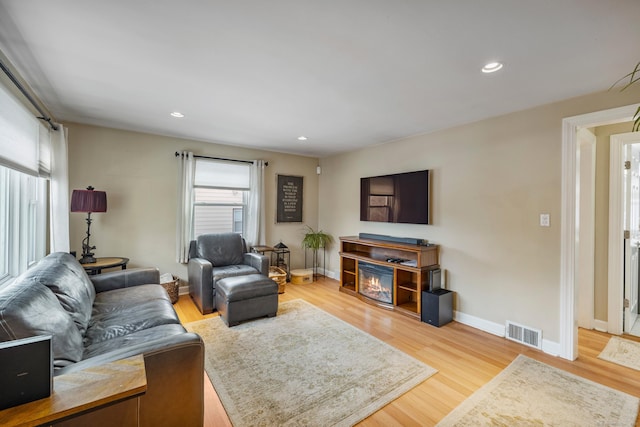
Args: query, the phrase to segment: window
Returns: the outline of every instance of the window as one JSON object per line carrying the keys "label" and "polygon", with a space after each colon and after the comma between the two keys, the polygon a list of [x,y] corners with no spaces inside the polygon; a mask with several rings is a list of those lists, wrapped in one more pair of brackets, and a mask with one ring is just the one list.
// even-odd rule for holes
{"label": "window", "polygon": [[193,225],[193,238],[206,233],[212,233],[233,232],[242,234],[246,216],[250,181],[250,165],[246,163],[217,161],[197,158],[195,163]]}
{"label": "window", "polygon": [[3,237],[0,247],[0,283],[10,280],[25,271],[30,266],[45,255],[46,236],[47,196],[47,180],[33,176],[0,166],[0,233]]}
{"label": "window", "polygon": [[234,222],[233,227],[233,231],[236,233],[242,233],[243,225],[243,212],[244,212],[242,208],[234,208],[233,211],[233,220]]}
{"label": "window", "polygon": [[48,127],[42,123],[0,82],[0,283],[8,281],[22,273],[31,265],[44,256],[46,249],[48,181],[42,177],[49,177],[51,170],[51,136]]}
{"label": "window", "polygon": [[196,187],[194,190],[194,237],[207,233],[211,233],[234,232],[242,234],[244,204],[245,196],[245,191],[219,189],[211,188],[200,188]]}

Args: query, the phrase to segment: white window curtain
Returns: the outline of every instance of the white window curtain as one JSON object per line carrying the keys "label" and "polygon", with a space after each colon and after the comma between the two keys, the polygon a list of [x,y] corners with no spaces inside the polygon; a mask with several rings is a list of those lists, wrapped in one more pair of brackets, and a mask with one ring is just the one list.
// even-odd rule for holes
{"label": "white window curtain", "polygon": [[68,130],[61,125],[58,125],[58,130],[51,132],[51,145],[50,150],[51,154],[50,191],[50,248],[51,252],[70,252],[69,214],[69,198],[68,159],[68,147],[67,136]]}
{"label": "white window curtain", "polygon": [[264,197],[264,178],[265,162],[262,160],[254,160],[251,170],[251,179],[245,230],[243,234],[248,245],[251,246],[265,245],[265,220]]}
{"label": "white window curtain", "polygon": [[189,247],[191,236],[193,213],[193,204],[194,166],[194,157],[192,152],[183,151],[178,157],[179,162],[178,173],[178,193],[177,232],[177,238],[176,242],[177,254],[177,262],[182,263],[187,263],[189,255]]}

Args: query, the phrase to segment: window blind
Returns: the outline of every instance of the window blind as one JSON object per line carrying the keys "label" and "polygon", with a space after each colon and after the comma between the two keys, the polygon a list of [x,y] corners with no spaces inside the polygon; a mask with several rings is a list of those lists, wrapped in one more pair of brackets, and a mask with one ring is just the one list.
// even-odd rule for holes
{"label": "window blind", "polygon": [[0,165],[36,176],[48,176],[50,172],[50,134],[48,129],[0,83]]}
{"label": "window blind", "polygon": [[194,186],[199,186],[220,188],[242,190],[249,190],[250,186],[251,165],[246,163],[232,162],[228,162],[197,158],[195,164],[195,171]]}

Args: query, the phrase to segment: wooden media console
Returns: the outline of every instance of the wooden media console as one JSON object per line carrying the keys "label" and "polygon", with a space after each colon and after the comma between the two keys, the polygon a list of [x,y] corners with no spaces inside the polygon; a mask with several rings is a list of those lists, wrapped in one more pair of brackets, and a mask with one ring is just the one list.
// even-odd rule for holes
{"label": "wooden media console", "polygon": [[[340,291],[357,297],[366,302],[386,308],[419,319],[421,314],[421,291],[429,289],[430,270],[439,269],[439,246],[431,244],[427,245],[419,245],[353,237],[340,237]],[[359,267],[363,265],[367,267],[371,265],[383,267],[392,274],[391,284],[383,279],[370,287],[368,273],[363,273]],[[385,288],[379,292],[383,297],[379,299],[371,296],[380,288]]]}

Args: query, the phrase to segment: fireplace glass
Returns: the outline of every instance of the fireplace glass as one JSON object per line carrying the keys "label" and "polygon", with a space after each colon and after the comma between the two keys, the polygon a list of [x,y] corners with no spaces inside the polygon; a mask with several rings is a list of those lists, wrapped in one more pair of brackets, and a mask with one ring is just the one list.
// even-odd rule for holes
{"label": "fireplace glass", "polygon": [[380,302],[393,304],[393,269],[390,267],[381,266],[374,264],[358,261],[359,281],[359,293],[367,297]]}

